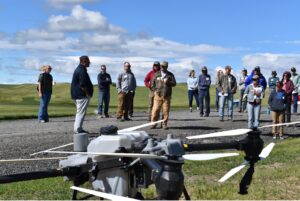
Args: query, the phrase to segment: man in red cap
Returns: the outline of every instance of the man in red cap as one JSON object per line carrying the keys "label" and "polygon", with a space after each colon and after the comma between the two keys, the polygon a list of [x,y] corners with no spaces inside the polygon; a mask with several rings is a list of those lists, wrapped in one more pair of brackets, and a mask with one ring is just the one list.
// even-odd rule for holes
{"label": "man in red cap", "polygon": [[151,115],[153,106],[154,96],[154,92],[151,88],[151,81],[156,72],[160,71],[160,62],[156,61],[153,63],[153,67],[152,70],[148,72],[144,80],[144,83],[147,88],[149,88],[149,103],[148,116],[149,114],[148,120],[151,121]]}

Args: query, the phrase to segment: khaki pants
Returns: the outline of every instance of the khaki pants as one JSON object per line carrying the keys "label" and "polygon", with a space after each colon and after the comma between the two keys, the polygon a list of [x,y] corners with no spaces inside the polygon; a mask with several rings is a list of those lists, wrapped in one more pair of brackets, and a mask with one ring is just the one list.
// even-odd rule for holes
{"label": "khaki pants", "polygon": [[154,100],[154,92],[150,90],[149,95],[149,108],[148,109],[149,121],[151,121],[152,111]]}
{"label": "khaki pants", "polygon": [[[272,114],[272,118],[273,124],[284,123],[285,121],[285,114],[284,110],[283,112],[278,112],[272,111],[271,116]],[[274,137],[275,135],[278,134],[278,130],[279,132],[279,136],[282,136],[284,131],[283,126],[273,126],[272,129],[272,133]]]}
{"label": "khaki pants", "polygon": [[129,92],[128,93],[122,92],[121,91],[118,95],[118,105],[117,118],[122,118],[123,115],[124,119],[127,119],[128,117],[128,113],[130,106],[131,103],[132,105],[133,93]]}
{"label": "khaki pants", "polygon": [[[152,110],[152,117],[151,121],[154,122],[159,120],[160,109],[161,110],[162,108],[162,117],[163,123],[162,121],[162,126],[165,127],[167,126],[167,123],[169,115],[170,105],[171,101],[171,97],[167,97],[161,96],[162,97],[158,96],[155,92],[154,98],[154,102]],[[155,124],[154,126],[156,126]]]}

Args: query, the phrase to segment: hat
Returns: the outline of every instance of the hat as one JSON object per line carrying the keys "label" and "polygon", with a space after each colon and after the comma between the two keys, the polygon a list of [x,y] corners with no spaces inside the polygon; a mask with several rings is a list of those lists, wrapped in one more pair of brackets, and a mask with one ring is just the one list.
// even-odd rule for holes
{"label": "hat", "polygon": [[167,61],[163,61],[161,64],[161,66],[168,67],[168,62]]}
{"label": "hat", "polygon": [[233,68],[229,65],[225,66],[225,69],[231,69]]}
{"label": "hat", "polygon": [[204,66],[203,65],[202,70],[206,70],[207,72],[207,68],[208,67]]}
{"label": "hat", "polygon": [[260,66],[256,66],[254,69],[254,71],[260,71]]}
{"label": "hat", "polygon": [[160,62],[159,61],[155,61],[153,64],[153,66],[160,66]]}
{"label": "hat", "polygon": [[277,76],[277,73],[274,69],[271,74],[276,74]]}
{"label": "hat", "polygon": [[292,67],[291,70],[292,72],[296,72],[296,71],[295,67]]}
{"label": "hat", "polygon": [[247,70],[248,69],[244,68],[241,70],[247,72]]}
{"label": "hat", "polygon": [[252,80],[258,80],[259,78],[259,76],[258,75],[254,75],[252,78]]}

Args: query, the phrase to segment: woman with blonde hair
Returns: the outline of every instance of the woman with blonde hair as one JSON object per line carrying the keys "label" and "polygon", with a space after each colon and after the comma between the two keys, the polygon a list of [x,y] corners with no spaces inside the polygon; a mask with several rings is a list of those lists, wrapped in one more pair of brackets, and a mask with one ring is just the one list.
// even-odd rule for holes
{"label": "woman with blonde hair", "polygon": [[219,92],[217,86],[220,80],[223,75],[224,74],[222,69],[218,69],[217,72],[216,80],[215,84],[216,88],[216,97],[215,101],[216,109],[217,113],[219,110]]}
{"label": "woman with blonde hair", "polygon": [[198,87],[198,79],[195,75],[195,71],[193,70],[191,70],[189,74],[189,76],[187,80],[188,92],[189,109],[191,113],[193,111],[192,104],[193,100],[193,96],[195,97],[197,108],[198,111],[199,109],[199,104]]}
{"label": "woman with blonde hair", "polygon": [[53,77],[52,76],[50,73],[52,69],[53,68],[49,65],[45,65],[41,67],[41,71],[44,71],[39,75],[38,82],[38,94],[40,98],[40,109],[38,115],[38,121],[41,123],[45,123],[49,121],[48,110],[48,106],[51,98],[52,90]]}

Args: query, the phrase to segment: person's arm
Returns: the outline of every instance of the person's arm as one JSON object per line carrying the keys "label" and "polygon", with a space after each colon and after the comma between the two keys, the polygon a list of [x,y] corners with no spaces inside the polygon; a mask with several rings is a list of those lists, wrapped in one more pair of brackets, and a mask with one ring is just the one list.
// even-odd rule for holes
{"label": "person's arm", "polygon": [[136,83],[136,79],[133,73],[132,72],[133,80],[133,90],[135,91],[137,86]]}
{"label": "person's arm", "polygon": [[122,89],[121,88],[121,81],[122,77],[120,73],[117,77],[116,85],[117,93],[120,93]]}
{"label": "person's arm", "polygon": [[273,99],[273,95],[274,91],[272,91],[268,99],[268,105],[271,106]]}
{"label": "person's arm", "polygon": [[250,88],[249,90],[250,85],[248,85],[245,90],[244,92],[243,99],[244,100],[245,100],[249,93]]}
{"label": "person's arm", "polygon": [[111,85],[112,83],[111,77],[109,73],[108,76],[108,80],[109,78],[108,83],[108,85]]}
{"label": "person's arm", "polygon": [[233,76],[232,75],[233,83],[233,87],[231,91],[233,93],[235,93],[237,89],[237,82],[235,77]]}
{"label": "person's arm", "polygon": [[[210,75],[207,75],[205,81],[205,85],[209,88],[211,84],[211,79]],[[208,78],[208,79],[207,80],[207,78]]]}
{"label": "person's arm", "polygon": [[168,85],[172,87],[175,87],[176,85],[176,80],[174,75],[172,74],[171,73],[168,77],[168,79],[166,83]]}
{"label": "person's arm", "polygon": [[40,74],[38,81],[38,93],[39,97],[42,97],[42,86],[43,78],[43,74]]}
{"label": "person's arm", "polygon": [[148,72],[150,73],[147,73],[147,75],[146,75],[144,80],[144,84],[147,88],[151,88],[151,79],[150,74],[152,72]]}

